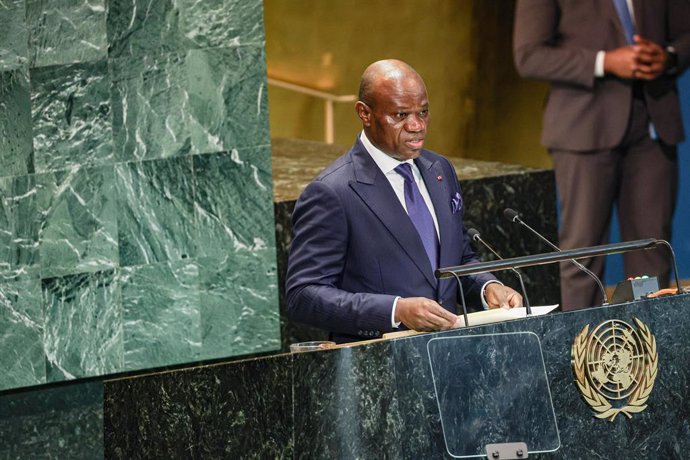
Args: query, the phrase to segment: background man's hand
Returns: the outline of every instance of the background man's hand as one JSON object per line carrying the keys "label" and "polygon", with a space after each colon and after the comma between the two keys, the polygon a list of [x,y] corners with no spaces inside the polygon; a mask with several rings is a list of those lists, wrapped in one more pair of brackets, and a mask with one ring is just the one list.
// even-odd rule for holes
{"label": "background man's hand", "polygon": [[625,79],[632,79],[638,68],[637,54],[633,46],[627,46],[604,52],[604,71],[608,74],[612,74]]}
{"label": "background man's hand", "polygon": [[485,289],[485,299],[490,308],[507,308],[522,307],[522,296],[517,292],[511,288],[498,283],[489,283]]}
{"label": "background man's hand", "polygon": [[656,43],[636,35],[634,37],[638,68],[635,73],[634,77],[639,79],[650,80],[654,79],[660,76],[664,71],[668,57],[666,50]]}
{"label": "background man's hand", "polygon": [[604,63],[604,71],[608,74],[612,74],[625,79],[631,79],[652,80],[663,74],[668,57],[666,50],[656,43],[637,35],[634,36],[634,45],[619,48],[605,52]]}
{"label": "background man's hand", "polygon": [[433,300],[421,297],[415,297],[411,298],[400,298],[397,303],[395,314],[395,322],[401,322],[410,329],[420,331],[432,331],[447,330],[453,327],[457,319],[456,315],[450,312]]}

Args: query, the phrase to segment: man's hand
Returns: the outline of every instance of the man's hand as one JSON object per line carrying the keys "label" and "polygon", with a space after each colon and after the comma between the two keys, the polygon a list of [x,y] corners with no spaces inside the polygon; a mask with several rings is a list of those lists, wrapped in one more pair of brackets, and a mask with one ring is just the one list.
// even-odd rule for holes
{"label": "man's hand", "polygon": [[447,330],[453,327],[457,319],[457,316],[445,309],[435,301],[421,297],[415,297],[411,298],[400,298],[397,303],[395,314],[395,322],[401,322],[410,329],[420,331],[434,331]]}
{"label": "man's hand", "polygon": [[522,296],[517,292],[511,288],[498,283],[491,283],[485,286],[485,299],[490,308],[507,308],[522,307]]}
{"label": "man's hand", "polygon": [[637,35],[634,36],[634,45],[618,48],[611,51],[607,51],[604,56],[604,71],[608,74],[612,74],[625,79],[631,79],[652,80],[662,75],[666,66],[668,55],[665,49],[658,44],[654,42]]}
{"label": "man's hand", "polygon": [[637,71],[639,65],[637,59],[637,54],[633,46],[627,46],[604,52],[604,71],[608,74],[612,74],[625,79],[632,79]]}
{"label": "man's hand", "polygon": [[652,80],[660,76],[664,71],[668,57],[666,50],[656,43],[636,35],[633,38],[635,42],[634,48],[636,51],[636,58],[638,66],[634,74],[634,78],[646,80]]}

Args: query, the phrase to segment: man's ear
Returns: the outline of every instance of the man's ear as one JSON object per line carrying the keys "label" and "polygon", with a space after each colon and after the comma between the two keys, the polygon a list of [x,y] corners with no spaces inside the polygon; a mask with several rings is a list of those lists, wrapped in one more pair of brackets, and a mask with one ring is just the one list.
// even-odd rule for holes
{"label": "man's ear", "polygon": [[368,127],[371,125],[371,109],[365,103],[361,101],[357,101],[355,105],[355,109],[358,116],[362,122],[363,126]]}

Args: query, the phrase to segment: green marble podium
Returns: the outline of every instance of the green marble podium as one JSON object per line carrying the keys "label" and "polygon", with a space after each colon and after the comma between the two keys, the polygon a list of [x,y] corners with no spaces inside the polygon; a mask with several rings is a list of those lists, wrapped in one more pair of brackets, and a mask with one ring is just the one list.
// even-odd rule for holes
{"label": "green marble podium", "polygon": [[[402,458],[449,458],[427,347],[432,340],[525,334],[538,338],[561,444],[554,452],[529,456],[535,458],[683,458],[690,447],[690,402],[688,386],[690,379],[690,293],[676,296],[529,318],[445,332],[381,341],[316,352],[278,355],[113,380],[69,383],[43,391],[0,396],[0,444],[11,457],[32,458],[46,450],[77,458]],[[585,325],[616,319],[632,323],[636,317],[646,324],[657,339],[658,375],[646,409],[630,418],[620,415],[612,422],[597,418],[578,392],[571,367],[572,341]],[[509,363],[496,362],[489,371],[501,374]],[[450,375],[461,383],[471,381],[474,376]],[[476,355],[457,353],[456,359],[472,361]],[[475,396],[481,399],[484,388],[475,385]],[[532,384],[514,385],[522,392]]]}

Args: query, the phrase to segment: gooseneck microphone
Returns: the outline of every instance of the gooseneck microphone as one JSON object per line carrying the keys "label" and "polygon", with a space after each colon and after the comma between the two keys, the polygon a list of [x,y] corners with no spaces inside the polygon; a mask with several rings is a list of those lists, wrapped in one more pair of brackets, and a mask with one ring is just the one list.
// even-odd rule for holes
{"label": "gooseneck microphone", "polygon": [[[539,237],[545,243],[556,251],[561,252],[562,250],[522,220],[519,215],[518,212],[510,208],[506,208],[504,211],[504,216],[511,222],[517,223],[526,228],[532,233]],[[570,259],[570,261],[582,271],[584,272],[595,280],[601,292],[603,299],[603,305],[608,305],[608,298],[604,287],[599,277],[592,272],[575,259]]]}
{"label": "gooseneck microphone", "polygon": [[[485,247],[499,259],[504,260],[487,242],[482,239],[478,230],[472,228],[468,230],[468,234],[473,241],[479,242]],[[525,306],[527,315],[531,315],[531,309],[529,301],[526,292],[523,279],[519,271],[514,268],[511,268],[518,278],[520,283]]]}

